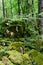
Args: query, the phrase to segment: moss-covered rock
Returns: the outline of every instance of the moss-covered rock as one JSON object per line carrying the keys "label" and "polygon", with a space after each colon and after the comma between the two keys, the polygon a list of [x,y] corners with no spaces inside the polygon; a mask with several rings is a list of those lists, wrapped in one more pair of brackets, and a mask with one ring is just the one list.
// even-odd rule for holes
{"label": "moss-covered rock", "polygon": [[24,59],[30,60],[28,59],[30,59],[28,54],[26,53],[27,54],[23,54]]}
{"label": "moss-covered rock", "polygon": [[[10,44],[8,48],[9,50],[13,50],[11,49],[16,50],[18,50],[16,51],[22,52],[24,47],[23,44],[23,42],[14,42]],[[22,47],[22,51],[21,49]]]}
{"label": "moss-covered rock", "polygon": [[4,64],[5,65],[13,65],[13,64],[5,55],[2,59],[2,61]]}
{"label": "moss-covered rock", "polygon": [[0,46],[0,50],[1,50],[5,47],[2,46]]}
{"label": "moss-covered rock", "polygon": [[0,60],[0,65],[4,65],[5,64],[1,61]]}
{"label": "moss-covered rock", "polygon": [[23,61],[22,54],[16,51],[12,50],[13,51],[8,51],[10,55],[9,58],[13,63],[16,63],[21,64]]}
{"label": "moss-covered rock", "polygon": [[25,38],[19,38],[20,41],[25,41]]}
{"label": "moss-covered rock", "polygon": [[31,50],[29,53],[33,61],[34,60],[37,64],[38,65],[43,65],[43,54],[42,54],[39,52],[35,50]]}
{"label": "moss-covered rock", "polygon": [[28,54],[29,53],[25,53],[24,55],[23,53],[23,57],[24,63],[22,64],[27,65],[32,65],[32,63]]}
{"label": "moss-covered rock", "polygon": [[15,50],[11,50],[13,51],[8,51],[9,55],[10,55],[9,58],[11,62],[14,62],[12,63],[19,65],[17,64],[23,65],[27,65],[25,64],[30,65],[32,65],[32,63],[28,54],[29,53],[23,54],[22,54],[19,52]]}

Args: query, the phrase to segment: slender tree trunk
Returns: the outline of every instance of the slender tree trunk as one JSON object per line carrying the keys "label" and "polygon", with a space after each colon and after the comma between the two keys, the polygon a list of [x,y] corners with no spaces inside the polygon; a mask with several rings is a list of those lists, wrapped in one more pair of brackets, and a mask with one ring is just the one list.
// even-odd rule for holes
{"label": "slender tree trunk", "polygon": [[[39,13],[43,12],[43,0],[40,0],[39,3]],[[43,16],[41,16],[42,19],[40,21],[41,29],[41,33],[43,39]]]}
{"label": "slender tree trunk", "polygon": [[5,17],[5,11],[4,4],[4,0],[2,0],[2,4],[3,14],[4,19]]}
{"label": "slender tree trunk", "polygon": [[34,0],[32,0],[32,16],[34,16]]}
{"label": "slender tree trunk", "polygon": [[26,9],[27,15],[29,12],[29,7],[28,0],[26,0]]}
{"label": "slender tree trunk", "polygon": [[23,16],[25,12],[24,9],[24,1],[22,0],[21,3],[21,9]]}
{"label": "slender tree trunk", "polygon": [[10,0],[11,12],[11,18],[13,16],[12,9],[12,5],[11,0]]}
{"label": "slender tree trunk", "polygon": [[38,13],[40,13],[40,12],[41,0],[40,1],[38,0]]}
{"label": "slender tree trunk", "polygon": [[18,0],[18,13],[20,16],[20,0]]}
{"label": "slender tree trunk", "polygon": [[[38,13],[39,15],[41,8],[40,10],[40,6],[41,0],[40,1],[38,0]],[[41,23],[41,22],[38,18],[38,27],[40,27]],[[40,29],[38,29],[39,34],[41,34]],[[37,17],[40,18],[40,16]]]}

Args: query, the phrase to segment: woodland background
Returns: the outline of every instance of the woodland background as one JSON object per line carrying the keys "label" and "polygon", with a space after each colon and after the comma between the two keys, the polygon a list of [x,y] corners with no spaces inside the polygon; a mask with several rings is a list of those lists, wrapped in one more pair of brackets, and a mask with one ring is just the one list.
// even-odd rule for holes
{"label": "woodland background", "polygon": [[0,0],[0,65],[43,65],[43,0]]}

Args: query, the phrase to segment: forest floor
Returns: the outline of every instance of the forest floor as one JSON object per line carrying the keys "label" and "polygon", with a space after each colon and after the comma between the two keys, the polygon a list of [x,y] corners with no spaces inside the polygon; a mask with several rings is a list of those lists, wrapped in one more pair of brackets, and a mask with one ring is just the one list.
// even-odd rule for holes
{"label": "forest floor", "polygon": [[[31,41],[29,41],[29,38],[26,39],[25,38],[13,38],[13,39],[9,39],[9,38],[3,38],[3,39],[0,39],[0,65],[43,65],[43,51],[42,51],[42,46],[40,42],[41,42],[41,40],[40,41],[38,40],[38,41],[36,40],[36,41],[32,42],[32,38]],[[15,41],[14,41],[15,40]],[[36,41],[37,41],[37,42]],[[39,43],[39,44],[38,43]],[[40,45],[39,45],[40,44]]]}
{"label": "forest floor", "polygon": [[[32,26],[32,23],[29,22],[29,24],[26,25],[26,23],[28,23],[28,21],[26,20],[24,21],[24,18],[23,21],[19,20],[19,23],[18,20],[15,21],[13,20],[13,23],[11,19],[4,20],[4,22],[1,23],[0,28],[1,30],[0,32],[1,34],[0,34],[0,65],[43,65],[43,39],[40,37],[40,35],[38,34],[38,31]],[[24,23],[26,28],[26,30],[25,31],[27,31],[28,30],[28,33],[30,33],[30,37],[27,37],[26,35],[29,35],[29,34],[25,33],[26,34],[25,37],[19,37],[19,35],[17,36],[17,34],[16,35],[17,36],[16,38],[14,36],[12,37],[10,33],[7,34],[7,38],[5,33],[5,36],[3,36],[3,34],[4,32],[1,32],[5,30],[6,33],[6,29],[10,29],[10,31],[12,31],[11,29],[14,29],[15,30],[14,28],[16,27],[14,27],[15,25],[16,24],[17,27],[19,25],[21,27],[22,26],[22,28],[20,28],[20,29],[18,33],[21,33],[20,36],[22,35],[22,32],[24,33],[23,31],[24,31],[23,28],[24,27]],[[9,24],[8,26],[7,24]],[[14,26],[12,27],[12,25]],[[14,31],[14,33],[16,32]],[[34,24],[35,27],[35,24]],[[1,27],[3,27],[1,28]],[[29,28],[27,29],[27,28]],[[2,29],[4,29],[2,30]],[[22,30],[22,32],[21,31]],[[7,22],[7,23],[6,22]],[[15,22],[16,22],[16,23]],[[14,24],[14,25],[13,24]],[[22,25],[23,25],[23,26]],[[27,25],[28,25],[28,26]],[[26,26],[27,26],[27,27]],[[7,31],[8,31],[8,30]]]}

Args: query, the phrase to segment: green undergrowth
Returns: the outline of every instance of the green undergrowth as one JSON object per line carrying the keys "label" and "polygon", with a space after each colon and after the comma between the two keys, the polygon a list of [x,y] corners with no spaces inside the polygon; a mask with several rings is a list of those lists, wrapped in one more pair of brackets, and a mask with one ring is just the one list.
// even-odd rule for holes
{"label": "green undergrowth", "polygon": [[[39,29],[37,25],[37,22],[34,22],[34,20],[28,21],[30,20],[24,19],[20,19],[14,20],[10,19],[6,19],[0,23],[0,65],[43,65],[43,40],[42,40],[40,35],[39,34],[38,29]],[[10,30],[9,31],[7,34],[6,30]],[[16,30],[16,26],[17,28],[19,30]],[[13,35],[10,33],[13,32]]]}
{"label": "green undergrowth", "polygon": [[[22,41],[21,43],[20,41],[16,41],[15,42],[14,41],[9,44],[9,45],[5,46],[8,41],[5,42],[4,40],[0,40],[0,43],[3,43],[4,41],[5,45],[2,45],[0,44],[0,65],[8,65],[9,64],[9,65],[26,65],[27,64],[27,65],[43,65],[43,53],[40,52],[41,49],[40,47],[42,47],[42,45],[41,45],[43,42],[40,40],[40,43],[42,43],[40,44],[40,47],[38,47],[39,45],[37,46],[37,49],[36,49],[36,46],[35,45],[37,45],[37,43],[35,43],[35,40],[33,40],[31,39],[31,42],[24,42]],[[24,39],[21,38],[22,40]],[[34,45],[32,46],[32,45]],[[34,43],[33,42],[34,42]],[[35,44],[35,45],[34,44]],[[37,50],[38,49],[38,50]]]}

